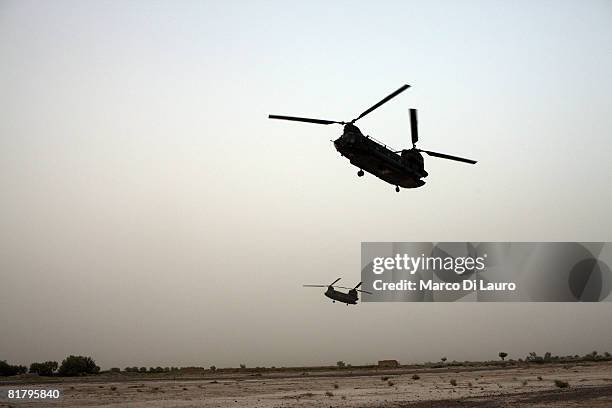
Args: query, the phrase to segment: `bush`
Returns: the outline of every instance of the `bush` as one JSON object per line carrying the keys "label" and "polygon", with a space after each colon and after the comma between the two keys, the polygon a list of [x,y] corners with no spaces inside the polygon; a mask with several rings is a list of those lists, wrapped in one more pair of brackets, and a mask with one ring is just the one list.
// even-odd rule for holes
{"label": "bush", "polygon": [[90,374],[96,374],[100,372],[100,367],[96,365],[94,360],[90,357],[81,356],[77,356],[71,355],[62,361],[62,363],[59,369],[59,375],[64,376],[74,376]]}
{"label": "bush", "polygon": [[211,365],[213,366],[210,366],[210,371],[215,372],[217,369],[215,365]]}
{"label": "bush", "polygon": [[141,373],[145,373],[147,372],[147,368],[145,367],[141,367],[137,370]]}
{"label": "bush", "polygon": [[569,383],[561,380],[556,379],[558,380],[554,380],[555,386],[557,386],[559,388],[565,388],[569,387]]}
{"label": "bush", "polygon": [[337,367],[341,369],[345,367],[347,365],[343,362],[345,361],[339,361],[335,364],[337,364]]}
{"label": "bush", "polygon": [[244,364],[240,364],[240,368],[243,369],[247,368],[246,367],[246,365]]}
{"label": "bush", "polygon": [[113,373],[119,373],[121,372],[120,368],[114,367],[112,369],[111,367],[109,371]]}
{"label": "bush", "polygon": [[36,373],[41,376],[52,376],[54,372],[58,369],[58,363],[55,361],[49,361],[41,363],[33,363],[30,365],[29,372],[32,373]]}
{"label": "bush", "polygon": [[0,360],[0,376],[11,376],[21,374],[25,374],[27,371],[27,367],[19,365],[12,365],[8,364],[5,360]]}
{"label": "bush", "polygon": [[420,378],[420,376],[416,374],[415,373],[412,377],[413,380],[419,380]]}
{"label": "bush", "polygon": [[457,386],[457,381],[455,379],[451,379],[450,382],[451,385],[453,386]]}

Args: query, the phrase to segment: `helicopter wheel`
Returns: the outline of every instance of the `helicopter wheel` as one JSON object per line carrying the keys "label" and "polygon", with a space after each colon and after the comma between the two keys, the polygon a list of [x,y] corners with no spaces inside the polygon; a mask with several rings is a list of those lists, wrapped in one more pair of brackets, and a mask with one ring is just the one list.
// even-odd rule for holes
{"label": "helicopter wheel", "polygon": [[335,299],[334,301],[331,302],[334,303],[335,303]]}
{"label": "helicopter wheel", "polygon": [[399,193],[400,191],[400,190],[399,186],[396,186],[395,191]]}
{"label": "helicopter wheel", "polygon": [[359,178],[360,177],[363,177],[364,175],[364,171],[360,169],[357,174]]}

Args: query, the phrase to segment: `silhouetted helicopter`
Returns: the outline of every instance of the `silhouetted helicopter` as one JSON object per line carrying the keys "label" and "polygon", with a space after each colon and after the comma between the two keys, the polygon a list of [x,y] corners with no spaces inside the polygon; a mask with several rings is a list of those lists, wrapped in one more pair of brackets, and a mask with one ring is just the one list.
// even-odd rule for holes
{"label": "silhouetted helicopter", "polygon": [[418,140],[417,115],[416,109],[410,109],[410,122],[413,148],[394,151],[384,144],[369,136],[364,136],[354,123],[410,87],[409,85],[404,85],[362,113],[356,118],[348,122],[275,115],[269,115],[269,119],[276,119],[305,122],[325,125],[334,124],[344,125],[343,134],[333,142],[340,155],[347,157],[352,164],[360,169],[357,174],[361,178],[364,174],[364,170],[389,183],[396,186],[396,191],[400,192],[400,187],[407,188],[418,188],[426,183],[421,179],[428,175],[424,168],[424,161],[421,153],[425,153],[431,156],[473,164],[477,161],[459,157],[415,148]]}
{"label": "silhouetted helicopter", "polygon": [[[333,300],[334,304],[336,300],[343,303],[350,304],[357,304],[358,298],[357,292],[371,294],[371,292],[366,291],[357,289],[363,284],[360,281],[354,288],[350,288],[337,286],[334,287],[334,284],[338,282],[342,278],[338,278],[333,282],[329,285],[302,285],[305,287],[328,287],[324,295],[329,298]],[[335,290],[335,288],[349,289],[348,293],[343,292]]]}

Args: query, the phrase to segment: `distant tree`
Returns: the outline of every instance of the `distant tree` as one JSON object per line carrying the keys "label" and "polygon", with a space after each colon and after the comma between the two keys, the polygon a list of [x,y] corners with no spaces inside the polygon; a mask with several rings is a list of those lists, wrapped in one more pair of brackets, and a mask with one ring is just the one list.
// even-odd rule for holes
{"label": "distant tree", "polygon": [[337,363],[336,363],[338,368],[341,369],[345,367],[346,365],[344,361],[337,361]]}
{"label": "distant tree", "polygon": [[502,360],[502,361],[506,360],[504,359],[509,355],[505,352],[501,352],[500,351],[499,356]]}
{"label": "distant tree", "polygon": [[13,365],[9,364],[4,360],[0,360],[0,376],[11,376],[20,374],[24,374],[28,371],[26,366],[18,365]]}
{"label": "distant tree", "polygon": [[163,371],[166,372],[170,372],[170,368],[168,367],[164,367]]}
{"label": "distant tree", "polygon": [[141,373],[145,373],[147,372],[147,368],[145,367],[141,367],[137,370]]}
{"label": "distant tree", "polygon": [[100,372],[100,367],[96,365],[95,361],[91,357],[79,356],[70,355],[70,356],[63,360],[61,365],[59,368],[59,375],[64,376],[75,376],[89,374],[96,374]]}
{"label": "distant tree", "polygon": [[111,367],[109,371],[115,373],[119,373],[121,372],[120,368],[114,367],[112,369]]}
{"label": "distant tree", "polygon": [[29,372],[32,373],[36,373],[41,376],[52,376],[54,372],[58,369],[58,363],[55,361],[49,361],[41,363],[33,363],[30,365]]}
{"label": "distant tree", "polygon": [[611,355],[609,352],[604,352],[604,357],[608,359],[612,356]]}
{"label": "distant tree", "polygon": [[217,369],[215,365],[211,365],[213,366],[210,366],[210,371],[215,372]]}
{"label": "distant tree", "polygon": [[551,354],[550,352],[546,352],[544,356],[544,361],[549,362],[551,359]]}
{"label": "distant tree", "polygon": [[538,356],[536,352],[530,352],[528,356],[527,356],[525,360],[529,362],[543,363],[544,362],[544,358],[540,356]]}
{"label": "distant tree", "polygon": [[243,369],[247,368],[246,367],[246,365],[244,364],[240,364],[240,368]]}
{"label": "distant tree", "polygon": [[447,357],[442,357],[441,360],[443,363],[447,361]]}

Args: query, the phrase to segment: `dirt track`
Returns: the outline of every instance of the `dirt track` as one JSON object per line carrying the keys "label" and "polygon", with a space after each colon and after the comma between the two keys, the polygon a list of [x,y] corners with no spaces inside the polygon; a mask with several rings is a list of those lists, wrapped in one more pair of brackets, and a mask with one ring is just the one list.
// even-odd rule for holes
{"label": "dirt track", "polygon": [[[85,381],[77,379],[59,383],[7,385],[0,386],[3,395],[8,388],[60,388],[63,394],[58,401],[14,401],[1,400],[0,406],[39,407],[45,406],[130,407],[281,407],[301,406],[306,407],[485,407],[526,406],[547,407],[578,406],[605,407],[612,406],[612,364],[602,364],[567,366],[555,365],[485,370],[481,369],[401,370],[382,373],[372,370],[344,372],[339,376],[333,371],[306,375],[278,373],[270,376],[239,375],[204,379],[154,379],[116,376],[112,378],[99,377]],[[561,389],[555,386],[554,379],[567,381],[570,387]],[[415,373],[419,378],[412,378]],[[450,383],[455,379],[456,385]]]}

